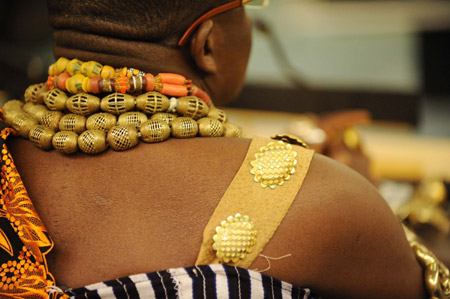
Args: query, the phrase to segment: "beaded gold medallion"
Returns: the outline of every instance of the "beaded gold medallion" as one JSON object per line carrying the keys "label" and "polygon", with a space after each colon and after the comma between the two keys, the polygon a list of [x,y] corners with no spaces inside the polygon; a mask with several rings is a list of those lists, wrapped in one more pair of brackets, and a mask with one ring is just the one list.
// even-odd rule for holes
{"label": "beaded gold medallion", "polygon": [[290,177],[295,171],[297,152],[292,149],[292,145],[279,141],[276,142],[271,142],[267,145],[260,148],[259,152],[255,154],[255,160],[250,162],[252,167],[250,173],[254,175],[254,181],[260,183],[262,187],[267,187],[274,188],[279,185],[282,185],[285,181],[290,179]]}
{"label": "beaded gold medallion", "polygon": [[230,216],[225,220],[221,222],[220,226],[216,227],[216,233],[213,237],[213,248],[216,252],[216,255],[220,261],[227,263],[231,262],[235,263],[241,259],[245,258],[251,251],[256,241],[256,236],[257,232],[254,228],[254,224],[247,215],[242,216],[238,213],[234,216]]}

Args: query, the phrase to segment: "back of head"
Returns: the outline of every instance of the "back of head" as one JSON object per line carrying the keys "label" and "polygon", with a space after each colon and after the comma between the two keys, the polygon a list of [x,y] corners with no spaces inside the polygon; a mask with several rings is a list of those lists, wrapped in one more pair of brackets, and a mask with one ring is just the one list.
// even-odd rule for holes
{"label": "back of head", "polygon": [[136,40],[153,42],[166,46],[175,46],[178,39],[194,20],[209,10],[230,1],[224,0],[129,0],[125,1],[119,0],[98,0],[94,1],[82,0],[48,0],[50,23],[56,30],[71,30],[84,32],[97,35],[129,40]]}

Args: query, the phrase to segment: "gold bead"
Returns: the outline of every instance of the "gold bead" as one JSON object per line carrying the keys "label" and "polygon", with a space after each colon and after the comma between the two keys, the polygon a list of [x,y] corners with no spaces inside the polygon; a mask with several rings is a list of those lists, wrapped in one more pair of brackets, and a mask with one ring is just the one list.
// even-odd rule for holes
{"label": "gold bead", "polygon": [[164,121],[170,125],[172,121],[178,117],[176,114],[160,112],[161,113],[157,113],[151,116],[151,120],[160,120]]}
{"label": "gold bead", "polygon": [[102,152],[107,149],[106,134],[105,132],[98,130],[85,130],[78,138],[78,145],[79,149],[85,153],[90,154],[97,154]]}
{"label": "gold bead", "polygon": [[66,102],[68,98],[64,91],[60,89],[55,88],[47,92],[45,98],[44,96],[44,101],[49,110],[61,110],[65,109],[66,105]]}
{"label": "gold bead", "polygon": [[222,136],[224,131],[222,123],[216,119],[206,117],[198,120],[197,123],[199,128],[199,132],[200,136],[205,137],[218,137]]}
{"label": "gold bead", "polygon": [[64,114],[60,111],[48,111],[42,116],[39,123],[44,126],[48,127],[55,131],[58,131],[59,127],[59,123],[63,115]]}
{"label": "gold bead", "polygon": [[158,112],[162,112],[167,111],[170,105],[170,102],[167,96],[163,95],[160,93],[155,91],[151,91],[141,95],[136,98],[136,107],[141,111],[147,114],[154,114]]}
{"label": "gold bead", "polygon": [[187,117],[178,117],[171,122],[172,130],[172,135],[176,138],[189,138],[194,137],[197,135],[198,131],[198,126],[196,121],[191,118]]}
{"label": "gold bead", "polygon": [[75,133],[71,131],[60,131],[55,134],[52,139],[52,144],[55,150],[66,154],[71,154],[77,151],[78,149],[78,135]]}
{"label": "gold bead", "polygon": [[75,114],[66,114],[60,119],[59,124],[59,130],[62,131],[70,131],[74,132],[77,134],[79,134],[86,130],[86,119],[84,116]]}
{"label": "gold bead", "polygon": [[131,111],[133,112],[127,112],[123,114],[120,115],[118,119],[118,125],[123,126],[129,125],[134,127],[138,130],[143,122],[144,123],[148,118],[144,113],[136,111]]}
{"label": "gold bead", "polygon": [[224,137],[234,137],[238,138],[242,137],[242,131],[240,127],[236,125],[229,123],[225,123],[223,124],[224,128]]}
{"label": "gold bead", "polygon": [[80,93],[72,96],[66,101],[66,108],[71,112],[80,115],[86,116],[94,113],[99,110],[100,103],[100,99],[98,97],[88,94],[84,93]]}
{"label": "gold bead", "polygon": [[108,132],[112,127],[116,125],[116,116],[112,114],[108,113],[97,113],[92,115],[87,119],[86,126],[87,130],[100,130],[106,132]]}
{"label": "gold bead", "polygon": [[169,138],[171,132],[169,124],[167,122],[160,120],[149,120],[141,124],[140,128],[141,138],[144,142],[150,142],[150,143],[163,141]]}
{"label": "gold bead", "polygon": [[44,150],[48,150],[52,148],[52,139],[55,133],[53,129],[40,125],[36,126],[30,130],[29,135],[29,139],[33,144],[39,148]]}
{"label": "gold bead", "polygon": [[35,104],[31,102],[28,102],[23,105],[23,111],[27,112],[28,113],[34,118],[38,121],[40,121],[44,114],[45,114],[49,111],[46,106],[39,104]]}
{"label": "gold bead", "polygon": [[180,115],[193,118],[196,119],[206,116],[208,114],[209,110],[208,106],[206,105],[204,101],[199,98],[195,96],[184,96],[186,97],[182,97],[178,98],[178,102],[176,110]]}
{"label": "gold bead", "polygon": [[22,110],[22,108],[24,104],[22,101],[18,100],[9,100],[4,104],[2,109],[6,112],[14,110]]}
{"label": "gold bead", "polygon": [[[216,233],[213,237],[213,248],[216,252],[216,255],[220,261],[227,263],[231,262],[235,263],[246,257],[248,253],[252,252],[253,247],[256,242],[256,238],[257,232],[254,228],[254,224],[247,215],[242,216],[238,213],[234,216],[230,216],[225,220],[221,222],[220,226],[216,227]],[[245,237],[245,241],[241,241],[244,239]]]}
{"label": "gold bead", "polygon": [[24,98],[25,96],[25,102],[30,102],[38,104],[42,104],[44,101],[45,92],[47,91],[47,87],[44,83],[40,83],[38,84],[34,84],[29,86],[25,91]]}
{"label": "gold bead", "polygon": [[226,123],[228,121],[226,113],[224,110],[216,108],[211,108],[213,109],[210,109],[207,115],[207,117],[211,118],[216,119],[222,123]]}
{"label": "gold bead", "polygon": [[135,100],[134,96],[127,94],[120,93],[116,92],[109,95],[105,97],[101,100],[101,110],[117,115],[119,115],[123,113],[134,109],[135,105]]}
{"label": "gold bead", "polygon": [[23,137],[27,138],[29,137],[29,133],[31,129],[38,125],[37,121],[30,115],[28,113],[22,112],[14,115],[14,117],[11,122],[11,126]]}
{"label": "gold bead", "polygon": [[297,154],[292,148],[292,145],[280,141],[275,142],[270,142],[268,145],[260,147],[259,152],[255,156],[255,160],[251,161],[252,170],[249,172],[254,175],[254,181],[260,183],[262,187],[267,187],[274,188],[278,185],[282,185],[285,181],[290,179],[290,175],[294,173],[297,162],[296,158]]}
{"label": "gold bead", "polygon": [[111,148],[117,151],[121,151],[129,149],[135,146],[139,143],[139,138],[137,129],[133,127],[129,126],[115,126],[109,130],[107,138],[109,144]]}

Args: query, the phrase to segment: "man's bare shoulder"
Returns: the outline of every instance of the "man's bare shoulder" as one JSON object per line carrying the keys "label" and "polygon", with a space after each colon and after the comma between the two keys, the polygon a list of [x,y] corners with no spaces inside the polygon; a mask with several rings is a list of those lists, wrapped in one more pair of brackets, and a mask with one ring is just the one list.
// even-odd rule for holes
{"label": "man's bare shoulder", "polygon": [[405,237],[401,226],[374,186],[364,178],[349,168],[321,155],[315,155],[312,161],[307,175],[295,202],[285,219],[279,235],[274,237],[280,238],[280,242],[290,247],[296,270],[286,269],[293,277],[285,277],[295,283],[310,287],[322,296],[337,298],[421,298],[423,294],[422,272]]}

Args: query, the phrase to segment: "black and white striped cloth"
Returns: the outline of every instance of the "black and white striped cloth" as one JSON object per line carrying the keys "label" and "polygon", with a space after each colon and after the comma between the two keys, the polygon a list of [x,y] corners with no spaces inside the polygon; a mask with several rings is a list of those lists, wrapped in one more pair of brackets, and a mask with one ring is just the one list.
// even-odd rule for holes
{"label": "black and white striped cloth", "polygon": [[65,291],[73,299],[104,299],[127,298],[131,299],[142,298],[170,299],[174,298],[187,299],[205,298],[209,299],[216,298],[247,298],[282,299],[286,298],[307,299],[319,298],[310,293],[309,289],[301,288],[254,271],[230,266],[217,264],[217,265],[198,266],[172,269],[145,274],[134,275],[123,278],[95,284],[76,289]]}

